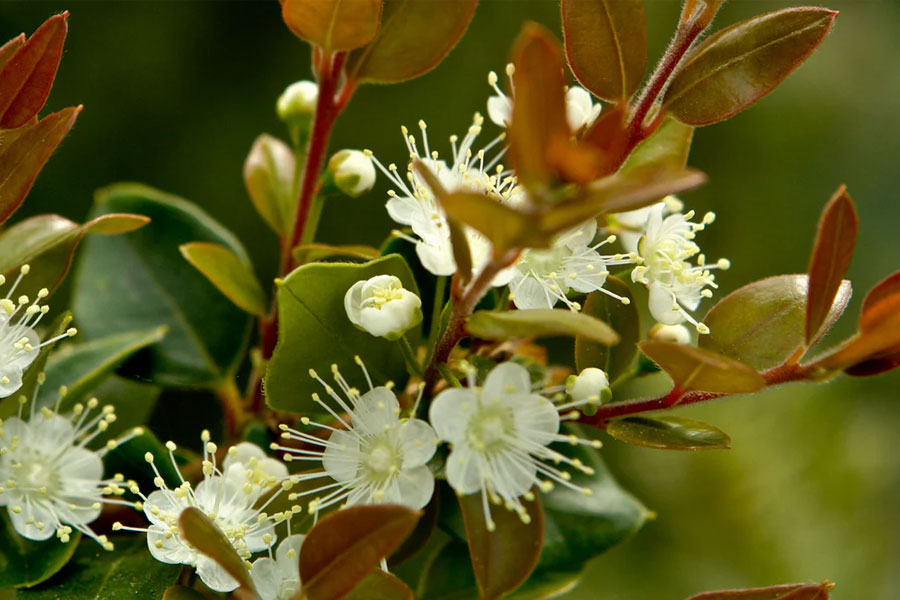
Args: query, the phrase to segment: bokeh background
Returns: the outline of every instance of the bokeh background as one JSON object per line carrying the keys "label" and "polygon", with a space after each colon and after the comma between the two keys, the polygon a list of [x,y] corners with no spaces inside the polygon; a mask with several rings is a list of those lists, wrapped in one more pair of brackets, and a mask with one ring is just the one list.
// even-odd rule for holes
{"label": "bokeh background", "polygon": [[[900,482],[900,372],[866,380],[840,379],[829,386],[792,386],[683,411],[721,427],[733,437],[733,450],[701,453],[662,452],[607,442],[604,453],[618,478],[658,514],[636,537],[593,562],[581,587],[566,598],[613,600],[676,600],[709,589],[828,579],[837,583],[833,598],[885,600],[900,598]],[[277,2],[160,2],[6,1],[0,2],[0,39],[33,30],[49,15],[65,9],[72,11],[66,51],[48,109],[84,103],[77,126],[48,164],[17,218],[52,211],[77,220],[86,215],[94,189],[114,181],[138,180],[194,200],[244,240],[262,277],[273,275],[277,243],[248,202],[241,179],[242,162],[258,132],[286,135],[274,113],[274,100],[287,83],[309,76],[309,51],[281,24]],[[837,333],[850,334],[864,290],[900,266],[900,110],[900,3],[893,0],[829,0],[828,7],[841,10],[835,31],[813,58],[772,95],[731,121],[698,131],[690,164],[710,174],[710,183],[682,198],[697,211],[716,210],[720,219],[701,236],[708,255],[729,257],[735,267],[719,277],[724,293],[763,275],[804,271],[818,213],[837,185],[847,183],[861,214],[860,238],[850,272],[857,292]],[[487,71],[502,71],[510,45],[524,19],[533,19],[559,32],[558,4],[550,0],[483,0],[468,34],[438,70],[401,86],[363,86],[338,125],[332,147],[371,148],[385,162],[406,160],[399,126],[427,120],[433,148],[453,132],[463,132],[488,97]],[[337,200],[326,208],[319,240],[379,244],[391,226],[383,207],[384,182],[372,194],[357,200]],[[658,57],[678,16],[676,0],[646,0],[652,58]],[[730,0],[720,12],[719,26],[787,4],[782,2]]]}

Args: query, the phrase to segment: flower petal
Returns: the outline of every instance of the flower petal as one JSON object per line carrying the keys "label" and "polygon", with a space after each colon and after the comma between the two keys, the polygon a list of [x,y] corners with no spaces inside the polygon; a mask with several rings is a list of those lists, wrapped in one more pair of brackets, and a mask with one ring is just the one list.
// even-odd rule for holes
{"label": "flower petal", "polygon": [[512,413],[516,436],[544,446],[552,442],[559,429],[559,413],[555,406],[548,400],[541,395],[533,394],[518,403]]}
{"label": "flower petal", "polygon": [[437,447],[437,440],[435,432],[430,425],[420,419],[411,419],[399,427],[398,436],[403,459],[403,469],[410,469],[424,465],[432,458]]}
{"label": "flower petal", "polygon": [[463,388],[450,388],[439,393],[433,401],[429,411],[429,421],[437,435],[440,439],[455,444],[463,441],[470,421],[478,406],[478,399],[474,391]]}
{"label": "flower petal", "polygon": [[481,394],[482,401],[491,401],[509,396],[525,394],[530,396],[532,386],[529,373],[525,367],[513,362],[506,362],[496,366],[490,372],[485,379]]}
{"label": "flower petal", "polygon": [[360,468],[359,455],[359,439],[349,432],[341,431],[334,431],[328,440],[329,445],[325,451],[323,457],[323,465],[327,474],[338,482],[345,482],[355,478]]}
{"label": "flower petal", "polygon": [[379,386],[365,393],[356,401],[356,405],[351,414],[351,425],[364,434],[374,434],[383,432],[386,427],[391,427],[398,424],[400,407],[396,395],[388,387]]}
{"label": "flower petal", "polygon": [[399,503],[414,509],[419,509],[425,506],[430,501],[434,491],[434,476],[430,469],[426,466],[422,466],[412,469],[405,469],[397,476],[397,487],[399,494]]}
{"label": "flower petal", "polygon": [[229,592],[234,590],[239,586],[238,582],[213,560],[204,556],[200,556],[197,561],[196,571],[201,580],[211,589],[218,592]]}
{"label": "flower petal", "polygon": [[483,458],[466,444],[456,444],[448,457],[446,465],[447,482],[458,494],[469,494],[481,490],[484,484],[483,475],[479,463]]}

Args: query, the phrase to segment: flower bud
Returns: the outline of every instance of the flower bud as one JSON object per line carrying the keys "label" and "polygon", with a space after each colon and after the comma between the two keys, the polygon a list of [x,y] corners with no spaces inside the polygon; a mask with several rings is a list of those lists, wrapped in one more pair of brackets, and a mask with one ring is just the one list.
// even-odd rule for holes
{"label": "flower bud", "polygon": [[329,161],[328,170],[333,179],[335,185],[344,193],[355,198],[371,190],[375,182],[376,176],[375,168],[372,160],[367,153],[356,150],[345,149],[334,154]]}
{"label": "flower bud", "polygon": [[389,340],[397,340],[409,330],[419,324],[422,320],[421,301],[417,295],[403,288],[399,278],[389,275],[379,275],[367,280],[358,281],[347,292],[344,299],[345,309],[350,320],[356,327],[377,337],[383,337]]}
{"label": "flower bud", "polygon": [[609,381],[606,373],[602,369],[590,367],[584,369],[576,376],[570,377],[566,384],[566,390],[574,402],[582,403],[597,404],[607,401],[611,398],[611,392],[609,388]]}
{"label": "flower bud", "polygon": [[314,113],[318,97],[318,87],[315,82],[303,80],[289,85],[279,97],[276,104],[276,111],[281,120],[289,124],[299,119],[306,120],[310,119]]}
{"label": "flower bud", "polygon": [[691,334],[687,327],[681,324],[673,325],[668,325],[657,322],[649,331],[648,336],[650,340],[669,342],[679,344],[690,344],[692,340]]}

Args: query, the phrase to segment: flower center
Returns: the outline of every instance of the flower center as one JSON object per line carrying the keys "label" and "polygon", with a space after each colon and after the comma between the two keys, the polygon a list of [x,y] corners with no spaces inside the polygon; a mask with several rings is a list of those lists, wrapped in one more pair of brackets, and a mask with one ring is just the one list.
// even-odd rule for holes
{"label": "flower center", "polygon": [[514,425],[512,416],[506,408],[501,406],[488,406],[481,409],[471,422],[467,433],[469,442],[477,449],[484,452],[491,452],[507,446],[507,436],[514,435]]}
{"label": "flower center", "polygon": [[394,300],[398,300],[402,299],[402,289],[390,287],[380,287],[373,290],[372,295],[367,301],[372,304],[378,309],[382,308],[384,304]]}
{"label": "flower center", "polygon": [[58,467],[51,458],[45,454],[31,450],[25,450],[19,458],[19,462],[14,465],[16,487],[30,490],[45,489],[47,494],[53,495],[61,488],[60,473]]}
{"label": "flower center", "polygon": [[402,460],[399,454],[389,440],[383,438],[381,439],[376,439],[370,446],[366,455],[364,463],[368,477],[371,481],[381,482],[385,480],[401,469],[402,465]]}
{"label": "flower center", "polygon": [[562,262],[566,255],[571,253],[568,249],[563,247],[546,250],[535,251],[533,250],[526,252],[520,265],[520,269],[526,273],[533,271],[535,274],[546,277],[555,277],[555,274],[561,270]]}

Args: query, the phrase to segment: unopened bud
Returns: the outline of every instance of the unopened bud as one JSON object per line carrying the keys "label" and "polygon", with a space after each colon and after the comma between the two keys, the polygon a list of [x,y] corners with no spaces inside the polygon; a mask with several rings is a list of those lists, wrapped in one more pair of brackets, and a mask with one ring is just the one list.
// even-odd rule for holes
{"label": "unopened bud", "polygon": [[366,153],[356,150],[349,150],[345,149],[334,154],[328,164],[328,169],[336,186],[344,193],[355,198],[371,190],[375,183],[376,173],[372,160]]}
{"label": "unopened bud", "polygon": [[660,323],[656,323],[649,331],[648,336],[650,340],[667,342],[679,344],[690,344],[692,340],[691,334],[687,327],[681,324],[673,325],[667,325]]}
{"label": "unopened bud", "polygon": [[367,280],[360,281],[351,286],[345,296],[345,309],[350,320],[356,327],[377,337],[383,337],[389,340],[397,340],[409,330],[419,324],[422,320],[421,301],[417,295],[403,288],[402,283],[399,278],[389,275],[380,275]]}
{"label": "unopened bud", "polygon": [[318,86],[315,82],[303,80],[289,85],[279,97],[276,104],[276,110],[280,119],[286,123],[291,124],[298,119],[309,119],[314,114],[318,97]]}
{"label": "unopened bud", "polygon": [[598,404],[607,401],[612,397],[609,388],[609,382],[607,374],[599,368],[590,367],[583,369],[576,377],[570,377],[567,383],[566,390],[574,402],[593,404]]}

